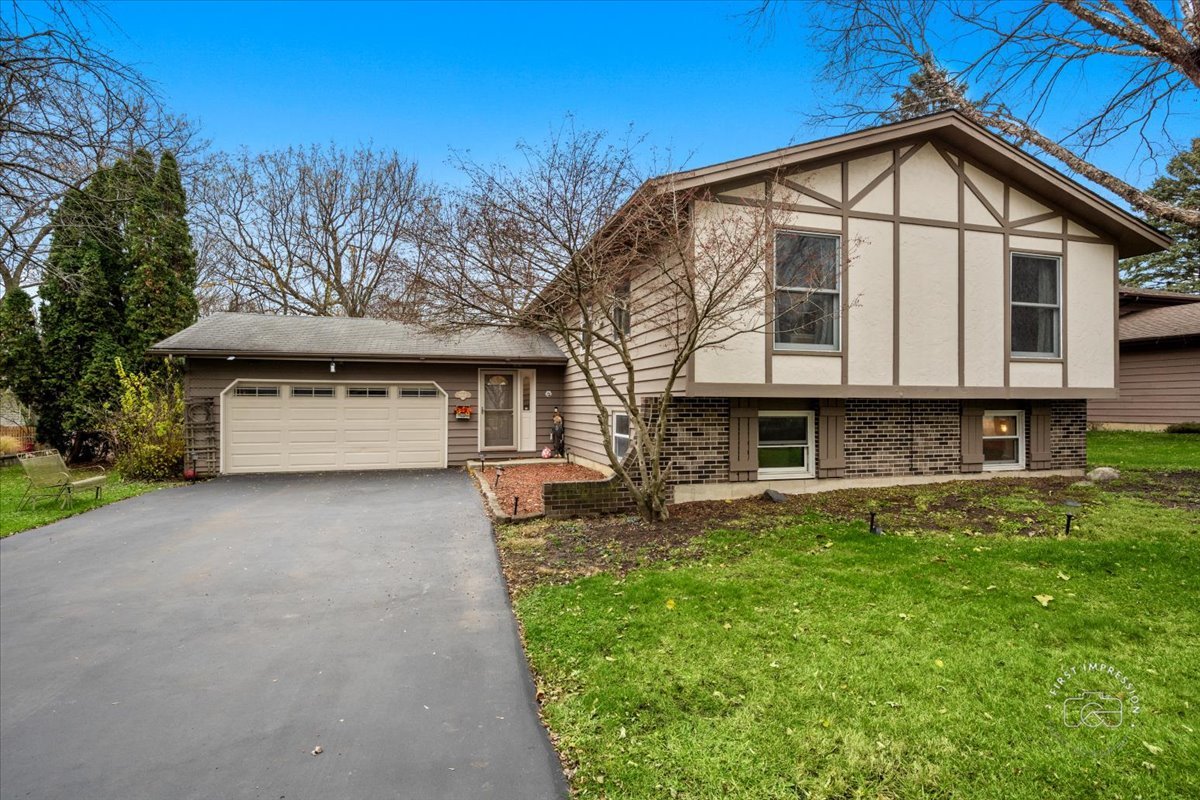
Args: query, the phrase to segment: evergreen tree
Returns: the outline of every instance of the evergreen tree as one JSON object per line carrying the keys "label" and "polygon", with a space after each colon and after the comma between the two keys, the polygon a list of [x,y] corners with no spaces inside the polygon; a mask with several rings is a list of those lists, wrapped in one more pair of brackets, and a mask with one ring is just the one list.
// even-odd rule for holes
{"label": "evergreen tree", "polygon": [[196,280],[195,255],[186,219],[186,201],[177,163],[173,155],[168,152],[162,155],[156,176],[150,189],[137,195],[130,210],[126,236],[131,267],[126,288],[126,341],[131,363],[140,363],[148,347],[194,322],[199,311],[194,292]]}
{"label": "evergreen tree", "polygon": [[[927,57],[920,68],[909,76],[909,85],[899,92],[893,94],[894,110],[881,114],[881,119],[886,122],[896,122],[926,115],[953,108],[954,104],[947,96],[944,86],[949,76],[946,70],[935,65],[931,57]],[[956,91],[964,95],[967,90],[966,84],[961,82],[950,82]]]}
{"label": "evergreen tree", "polygon": [[64,449],[73,430],[95,430],[115,404],[120,387],[116,359],[141,366],[147,347],[196,321],[197,307],[193,292],[196,279],[195,256],[185,216],[186,200],[175,157],[164,152],[157,168],[150,153],[142,150],[97,172],[84,189],[69,191],[54,214],[47,274],[39,292],[41,300],[42,355],[37,405],[40,438]]}
{"label": "evergreen tree", "polygon": [[[1146,220],[1176,240],[1173,246],[1159,253],[1128,259],[1122,262],[1122,281],[1128,285],[1190,293],[1200,293],[1200,229],[1178,222],[1172,222],[1149,216]],[[1200,209],[1200,137],[1192,140],[1190,150],[1182,151],[1168,162],[1165,174],[1156,179],[1146,191],[1149,195],[1184,208]]]}
{"label": "evergreen tree", "polygon": [[31,296],[20,288],[9,290],[0,301],[0,388],[8,389],[24,406],[33,407],[37,406],[40,381],[41,347]]}

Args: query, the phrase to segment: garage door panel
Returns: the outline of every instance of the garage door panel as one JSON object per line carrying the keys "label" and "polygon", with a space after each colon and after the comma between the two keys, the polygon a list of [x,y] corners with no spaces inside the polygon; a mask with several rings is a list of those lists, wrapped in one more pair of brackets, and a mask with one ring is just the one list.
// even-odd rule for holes
{"label": "garage door panel", "polygon": [[394,409],[387,407],[357,407],[351,406],[344,409],[344,418],[348,421],[388,421],[392,419],[394,415]]}
{"label": "garage door panel", "polygon": [[282,387],[278,397],[228,396],[225,407],[226,472],[320,471],[329,470],[445,467],[447,410],[446,397],[403,397],[394,389],[388,397],[346,398],[346,384],[337,384],[334,398],[296,396]]}

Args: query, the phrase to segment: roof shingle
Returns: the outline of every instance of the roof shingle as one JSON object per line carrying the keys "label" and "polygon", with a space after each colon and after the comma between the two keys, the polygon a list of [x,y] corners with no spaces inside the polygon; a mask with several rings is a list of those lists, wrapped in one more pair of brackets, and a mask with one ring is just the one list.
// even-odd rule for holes
{"label": "roof shingle", "polygon": [[1200,302],[1187,304],[1152,308],[1125,316],[1120,319],[1120,341],[1125,342],[1153,340],[1189,336],[1200,336]]}
{"label": "roof shingle", "polygon": [[507,328],[486,328],[453,333],[434,332],[419,326],[385,320],[360,318],[289,316],[222,312],[202,318],[198,322],[151,347],[151,351],[160,354],[230,356],[295,357],[391,359],[565,361],[565,357],[549,337],[536,332]]}

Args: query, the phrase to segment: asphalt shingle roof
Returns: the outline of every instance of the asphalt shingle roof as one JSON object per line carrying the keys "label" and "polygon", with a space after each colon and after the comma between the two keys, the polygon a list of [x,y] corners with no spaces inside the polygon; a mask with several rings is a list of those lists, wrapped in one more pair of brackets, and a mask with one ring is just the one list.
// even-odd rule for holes
{"label": "asphalt shingle roof", "polygon": [[342,358],[458,360],[486,359],[565,362],[565,357],[549,337],[541,333],[509,328],[491,328],[449,333],[431,331],[419,326],[379,319],[291,316],[238,313],[218,313],[203,318],[193,325],[154,345],[150,350],[162,354],[193,355],[257,355],[261,356]]}
{"label": "asphalt shingle roof", "polygon": [[1152,308],[1125,316],[1120,319],[1120,338],[1121,342],[1152,340],[1188,336],[1200,336],[1200,303]]}

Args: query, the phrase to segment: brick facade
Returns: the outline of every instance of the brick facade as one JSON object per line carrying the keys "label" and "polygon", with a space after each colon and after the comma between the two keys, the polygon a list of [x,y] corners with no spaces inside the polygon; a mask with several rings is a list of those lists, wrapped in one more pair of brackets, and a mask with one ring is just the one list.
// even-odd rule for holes
{"label": "brick facade", "polygon": [[846,464],[845,477],[857,477],[901,475],[940,475],[958,473],[960,469],[960,402],[951,400],[847,399],[844,446]]}
{"label": "brick facade", "polygon": [[[669,480],[675,484],[716,483],[727,481],[729,470],[729,401],[724,398],[675,398],[668,410],[669,420],[661,458],[664,468],[669,469]],[[616,477],[603,481],[566,482],[544,485],[543,500],[546,516],[553,518],[592,514],[635,511],[635,506],[628,489]],[[651,415],[647,422],[654,422]]]}
{"label": "brick facade", "polygon": [[[844,438],[845,478],[866,477],[957,474],[961,472],[961,403],[957,400],[903,399],[847,399]],[[729,480],[729,401],[721,398],[679,398],[673,403],[663,457],[670,465],[671,484],[721,483]],[[597,513],[632,512],[635,508],[627,489],[615,479],[602,481],[549,484],[544,487],[544,501],[547,517],[564,517]],[[1086,465],[1086,400],[1067,400],[1051,402],[1051,464],[1053,469],[1079,469]],[[996,408],[1023,408],[1026,413],[1026,450],[1032,437],[1028,433],[1031,404],[1024,401],[996,401]],[[817,425],[813,431],[813,453],[818,452]],[[772,405],[764,400],[762,408]]]}
{"label": "brick facade", "polygon": [[1086,464],[1087,400],[1063,400],[1051,402],[1051,460],[1054,469],[1084,469]]}

